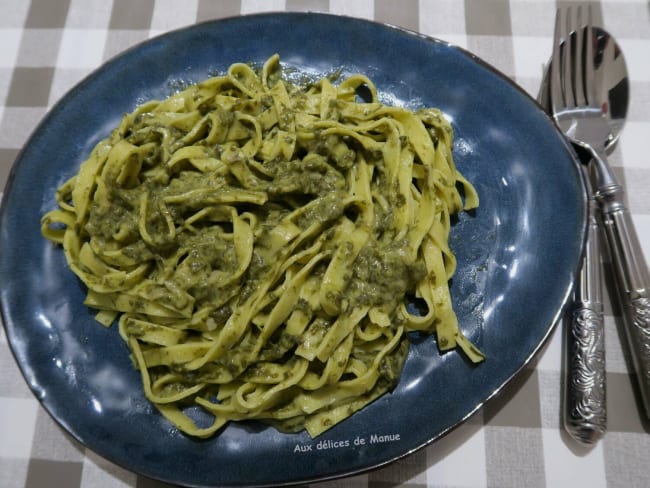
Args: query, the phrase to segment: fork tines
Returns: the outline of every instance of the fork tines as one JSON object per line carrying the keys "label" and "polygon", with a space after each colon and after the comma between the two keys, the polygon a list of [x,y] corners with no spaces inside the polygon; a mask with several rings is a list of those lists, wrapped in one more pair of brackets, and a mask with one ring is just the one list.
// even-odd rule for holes
{"label": "fork tines", "polygon": [[595,99],[594,86],[593,44],[592,19],[592,10],[590,5],[576,7],[558,8],[556,15],[550,81],[550,96],[553,112],[588,105],[590,100]]}

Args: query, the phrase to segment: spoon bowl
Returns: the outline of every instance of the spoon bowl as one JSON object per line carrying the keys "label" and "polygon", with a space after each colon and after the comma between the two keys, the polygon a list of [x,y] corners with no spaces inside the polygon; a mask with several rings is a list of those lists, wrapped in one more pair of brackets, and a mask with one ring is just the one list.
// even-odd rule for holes
{"label": "spoon bowl", "polygon": [[[592,27],[592,38],[594,70],[594,82],[596,86],[596,96],[601,102],[601,113],[608,123],[609,133],[605,141],[605,149],[607,153],[611,153],[615,147],[624,126],[628,111],[630,94],[628,71],[622,50],[614,38],[604,29],[597,27]],[[546,67],[543,80],[537,100],[547,113],[552,113],[549,93],[550,65],[550,60]]]}
{"label": "spoon bowl", "polygon": [[602,114],[607,120],[610,132],[605,144],[605,150],[611,151],[617,142],[626,120],[629,104],[629,81],[627,68],[622,51],[614,38],[608,33],[602,29],[592,29],[592,40],[594,47],[594,77],[599,89],[598,99],[602,101],[601,108]]}

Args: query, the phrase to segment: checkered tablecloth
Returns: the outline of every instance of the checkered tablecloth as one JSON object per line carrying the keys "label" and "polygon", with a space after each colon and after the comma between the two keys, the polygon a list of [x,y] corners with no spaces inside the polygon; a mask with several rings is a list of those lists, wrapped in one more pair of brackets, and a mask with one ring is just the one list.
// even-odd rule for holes
{"label": "checkered tablecloth", "polygon": [[[540,0],[229,0],[221,1],[195,0],[0,0],[0,191],[4,186],[12,163],[32,130],[53,104],[78,81],[110,57],[154,35],[205,20],[262,11],[301,10],[324,11],[392,23],[458,44],[490,62],[535,97],[551,50],[555,8],[560,2]],[[625,348],[621,344],[622,330],[615,309],[606,303],[606,326],[608,409],[608,434],[590,450],[574,443],[560,428],[561,331],[558,327],[541,355],[498,396],[473,418],[440,441],[382,469],[321,486],[498,487],[649,487],[650,479],[650,427],[641,414]],[[24,383],[10,351],[4,331],[0,328],[0,487],[145,487],[164,486],[117,467],[76,443],[50,419]],[[628,201],[647,257],[650,257],[650,157],[646,147],[650,137],[650,5],[647,0],[610,0],[593,3],[596,21],[616,36],[625,53],[631,79],[631,102],[628,123],[611,160],[628,193]]]}

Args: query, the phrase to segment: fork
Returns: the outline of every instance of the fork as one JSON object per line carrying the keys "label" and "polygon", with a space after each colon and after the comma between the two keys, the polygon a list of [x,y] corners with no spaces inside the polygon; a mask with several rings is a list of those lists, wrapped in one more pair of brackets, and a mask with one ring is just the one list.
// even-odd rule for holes
{"label": "fork", "polygon": [[[583,261],[575,284],[572,306],[565,318],[566,338],[566,374],[563,392],[563,418],[565,429],[574,439],[583,444],[594,444],[606,433],[606,381],[604,327],[602,296],[602,273],[600,263],[600,239],[598,217],[598,207],[590,183],[589,167],[582,165],[583,177],[589,194],[587,236]],[[551,111],[558,125],[571,141],[575,143],[576,118],[583,116],[579,111],[585,100],[582,70],[575,65],[582,60],[576,54],[583,52],[585,36],[589,41],[591,32],[584,36],[584,31],[576,26],[577,20],[570,8],[565,11],[558,8],[556,18],[551,71],[549,80]],[[590,49],[590,42],[585,48]]]}
{"label": "fork", "polygon": [[572,142],[588,151],[592,158],[590,164],[595,198],[598,203],[610,255],[617,279],[618,299],[621,306],[623,322],[641,397],[646,416],[650,418],[650,274],[629,211],[626,206],[623,188],[617,181],[607,161],[605,146],[610,133],[607,121],[603,114],[597,88],[598,81],[595,77],[591,12],[578,9],[577,18],[572,11],[568,11],[566,17],[559,10],[556,22],[556,35],[550,81],[550,96],[552,108],[557,124]]}

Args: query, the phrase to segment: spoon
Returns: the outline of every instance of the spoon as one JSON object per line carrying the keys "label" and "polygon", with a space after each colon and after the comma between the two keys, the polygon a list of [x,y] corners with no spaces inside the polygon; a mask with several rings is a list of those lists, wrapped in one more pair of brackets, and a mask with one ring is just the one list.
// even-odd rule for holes
{"label": "spoon", "polygon": [[[564,412],[563,421],[566,431],[579,443],[587,445],[595,444],[606,432],[607,417],[606,413],[605,356],[602,293],[602,272],[600,262],[601,250],[598,207],[591,185],[593,165],[584,164],[582,170],[589,197],[589,211],[588,232],[583,263],[576,281],[572,305],[565,317],[565,363],[566,377],[562,400]],[[602,29],[594,28],[586,32],[591,32],[593,49],[594,77],[597,99],[602,103],[602,110],[609,129],[604,148],[607,153],[612,151],[618,139],[625,121],[628,106],[629,88],[625,63],[618,46],[610,35]],[[538,100],[548,113],[552,113],[548,94],[549,68],[542,84]],[[577,146],[576,151],[585,164],[592,159],[588,152]]]}
{"label": "spoon", "polygon": [[[605,105],[603,113],[609,125],[609,133],[605,143],[605,150],[609,154],[613,151],[625,124],[629,103],[629,83],[626,65],[620,48],[616,41],[608,32],[598,27],[593,27],[592,32],[593,41],[595,46],[594,57],[595,82],[598,83],[598,95]],[[550,62],[547,67],[537,100],[547,113],[551,113],[549,94],[549,88]],[[588,153],[584,154],[580,151],[579,155],[585,164],[592,158]],[[610,62],[605,62],[605,50],[616,58]]]}
{"label": "spoon", "polygon": [[[600,259],[602,249],[600,229],[604,222],[604,214],[599,212],[598,190],[599,168],[597,161],[603,160],[589,151],[583,151],[582,158],[592,162],[582,168],[589,193],[589,227],[582,273],[577,283],[576,295],[585,301],[587,308],[573,310],[571,329],[566,334],[567,350],[567,382],[564,390],[565,400],[564,423],[567,432],[580,443],[588,445],[594,444],[605,434],[607,426],[606,397],[606,381],[604,325],[602,301],[602,273]],[[590,81],[595,89],[595,100],[600,107],[601,117],[606,118],[608,131],[605,141],[598,141],[601,150],[606,154],[610,153],[618,139],[624,125],[629,103],[629,89],[626,65],[620,49],[613,37],[603,29],[586,29],[587,35],[591,34],[591,44],[593,57],[593,77]],[[612,173],[608,165],[604,172]],[[592,62],[590,58],[584,62]]]}

